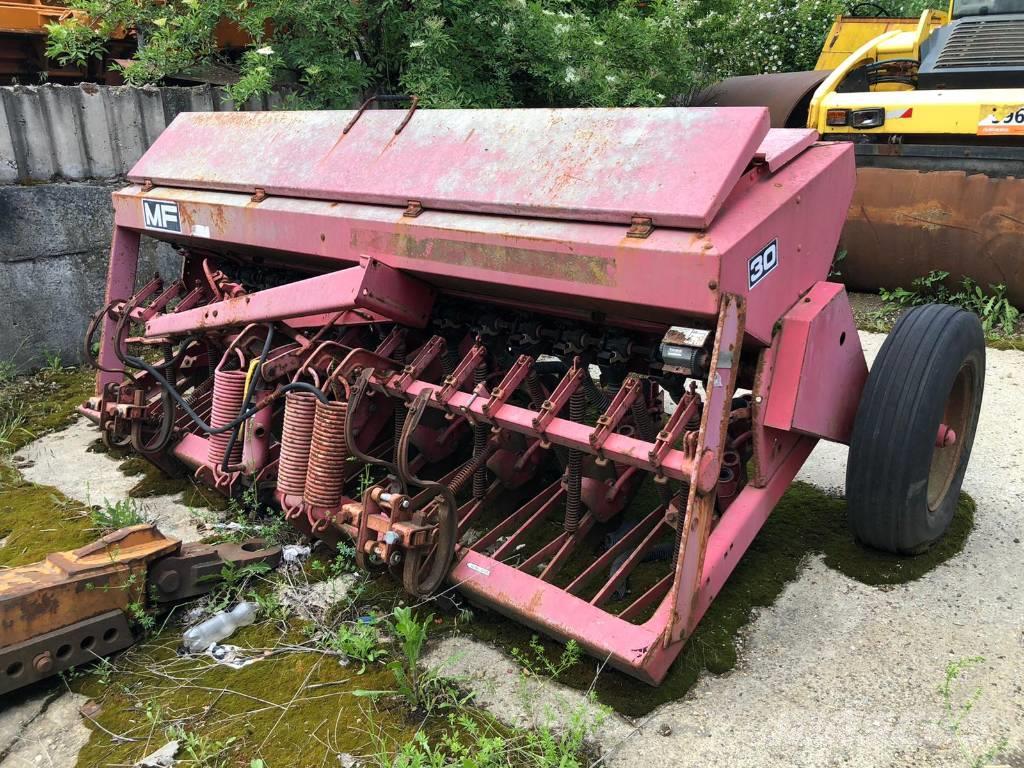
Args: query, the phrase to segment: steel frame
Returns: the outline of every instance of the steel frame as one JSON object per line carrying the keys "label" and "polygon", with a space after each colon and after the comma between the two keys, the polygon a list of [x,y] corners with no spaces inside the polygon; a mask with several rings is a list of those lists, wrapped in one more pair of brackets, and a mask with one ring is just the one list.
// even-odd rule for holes
{"label": "steel frame", "polygon": [[[376,413],[349,412],[347,427],[359,419],[360,445],[348,444],[352,456],[385,466],[393,479],[327,507],[278,491],[276,499],[293,524],[330,542],[353,538],[360,563],[392,564],[439,548],[440,486],[482,476],[489,461],[507,462],[499,478],[454,510],[458,535],[482,525],[480,537],[457,545],[448,580],[471,598],[556,637],[577,640],[593,655],[652,684],[660,681],[820,437],[845,441],[867,371],[843,288],[824,281],[852,187],[853,157],[849,147],[814,145],[811,132],[760,134],[754,118],[745,124],[735,178],[720,180],[722,200],[699,200],[706,227],[699,231],[670,226],[638,213],[620,222],[622,202],[594,192],[594,210],[583,216],[569,198],[545,208],[526,183],[474,209],[472,173],[396,207],[405,189],[400,183],[382,197],[366,172],[354,178],[369,189],[338,187],[339,200],[319,199],[288,171],[249,197],[244,183],[215,172],[189,188],[175,180],[181,164],[169,154],[188,135],[170,130],[134,175],[147,181],[114,194],[115,220],[95,398],[81,409],[109,434],[149,416],[153,382],[143,373],[127,382],[116,352],[126,315],[145,326],[143,342],[172,345],[195,334],[209,336],[249,366],[265,333],[253,324],[274,324],[287,336],[262,364],[266,381],[288,381],[314,370],[317,383],[340,385],[349,405],[373,396]],[[482,337],[451,349],[441,336],[427,336],[406,350],[407,330],[427,327],[440,297],[469,301],[649,334],[690,321],[711,333],[699,426],[693,426],[701,400],[692,388],[653,435],[640,434],[635,409],[649,407],[643,378],[631,371],[592,425],[564,414],[591,383],[586,365],[570,353],[556,383],[525,406],[511,395],[529,387],[538,361],[525,353],[488,377],[482,366],[494,356]],[[307,273],[307,277],[250,294],[204,262],[205,279],[194,263],[170,286],[150,282],[133,295],[143,232],[203,253],[221,250]],[[578,573],[563,571],[595,525],[622,508],[592,503],[578,519],[517,554],[573,496],[622,498],[643,474],[686,489],[686,495],[670,495]],[[226,493],[240,482],[274,481],[283,445],[270,439],[270,407],[281,387],[267,384],[256,396],[264,418],[246,439],[242,462],[226,471],[210,458],[210,440],[186,428],[167,451]],[[583,481],[544,483],[501,521],[483,524],[488,509],[540,459],[561,451],[612,469],[609,489]],[[752,457],[749,480],[725,506],[717,495],[722,486],[742,360],[757,369],[745,414]],[[444,457],[461,435],[474,434],[474,455],[436,481],[421,483],[415,476],[431,458],[424,450],[411,462],[406,451],[418,429]],[[669,534],[677,538],[671,569],[623,605],[617,596],[629,575]],[[141,201],[156,199],[178,206],[182,232],[148,231]],[[760,288],[749,281],[749,256],[773,242],[786,253]],[[372,350],[345,335],[324,342],[322,333],[335,327],[356,340],[361,324],[395,323],[395,328]],[[423,139],[420,110],[397,137],[391,130],[390,152]],[[818,369],[839,372],[843,386],[827,388],[802,383]],[[559,221],[508,213],[517,195]],[[351,143],[383,119],[367,112],[344,141]],[[657,202],[671,223],[691,221],[666,198]],[[201,352],[186,358],[187,373],[212,364]],[[210,409],[211,394],[196,390],[197,407]],[[394,441],[383,433],[394,418]],[[448,201],[452,210],[428,209]]]}

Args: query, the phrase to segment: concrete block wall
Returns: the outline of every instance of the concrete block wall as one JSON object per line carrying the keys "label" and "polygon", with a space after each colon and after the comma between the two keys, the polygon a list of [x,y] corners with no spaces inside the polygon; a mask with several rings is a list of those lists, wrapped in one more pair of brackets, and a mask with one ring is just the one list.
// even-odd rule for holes
{"label": "concrete block wall", "polygon": [[[0,184],[44,182],[58,180],[108,179],[123,176],[178,113],[185,111],[231,111],[236,107],[221,89],[208,86],[190,88],[176,87],[114,87],[82,84],[77,86],[46,85],[0,87]],[[248,110],[274,109],[280,105],[280,95],[273,94],[265,98],[253,98],[243,106]]]}
{"label": "concrete block wall", "polygon": [[[52,85],[0,87],[0,360],[13,362],[22,370],[44,364],[46,354],[59,354],[64,362],[80,361],[83,335],[90,315],[102,305],[113,217],[110,194],[124,183],[122,178],[177,113],[185,111],[227,111],[235,107],[220,89],[207,86],[192,88],[155,88],[111,87],[83,84],[79,86]],[[145,238],[139,273],[146,280],[156,272],[171,278],[180,270],[180,256],[170,247]],[[278,107],[281,98],[254,99],[244,108],[258,110]]]}
{"label": "concrete block wall", "polygon": [[[59,354],[64,363],[81,361],[84,335],[89,318],[103,303],[113,215],[109,200],[112,191],[123,185],[119,182],[74,183],[0,186],[0,360],[13,362],[20,371],[43,365],[47,355]],[[157,272],[172,277],[180,272],[181,257],[169,246],[144,237],[139,270],[140,278],[147,279]]]}

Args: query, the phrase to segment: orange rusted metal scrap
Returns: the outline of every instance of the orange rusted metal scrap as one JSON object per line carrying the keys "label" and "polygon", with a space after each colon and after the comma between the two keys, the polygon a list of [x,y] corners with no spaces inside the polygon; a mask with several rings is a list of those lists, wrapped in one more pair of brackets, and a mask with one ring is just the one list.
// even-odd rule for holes
{"label": "orange rusted metal scrap", "polygon": [[179,551],[181,542],[165,536],[153,525],[138,525],[114,532],[89,545],[71,551],[53,553],[40,562],[0,571],[0,646],[17,644],[36,636],[114,610],[123,610],[131,603],[144,599],[148,566],[154,559]]}

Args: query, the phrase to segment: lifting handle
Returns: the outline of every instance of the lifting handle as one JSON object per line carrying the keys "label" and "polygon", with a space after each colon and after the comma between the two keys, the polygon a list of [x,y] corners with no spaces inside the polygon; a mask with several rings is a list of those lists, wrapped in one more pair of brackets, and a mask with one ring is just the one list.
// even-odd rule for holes
{"label": "lifting handle", "polygon": [[342,131],[343,135],[348,133],[372,102],[383,103],[392,103],[404,101],[409,101],[410,105],[409,109],[404,118],[395,130],[393,134],[398,135],[408,123],[418,106],[418,96],[413,95],[389,94],[373,95],[363,102],[353,117]]}

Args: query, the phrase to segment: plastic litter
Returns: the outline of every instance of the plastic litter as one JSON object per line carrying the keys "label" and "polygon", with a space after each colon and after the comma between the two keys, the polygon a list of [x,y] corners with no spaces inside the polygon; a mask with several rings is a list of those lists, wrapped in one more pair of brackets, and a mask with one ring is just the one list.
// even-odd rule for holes
{"label": "plastic litter", "polygon": [[211,646],[229,637],[239,628],[253,623],[259,607],[253,602],[241,602],[230,611],[223,611],[198,625],[187,630],[183,637],[185,648],[192,653],[199,653],[205,651]]}

